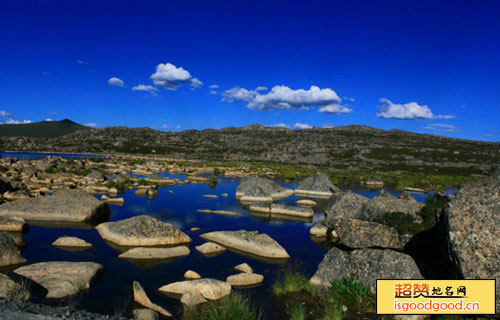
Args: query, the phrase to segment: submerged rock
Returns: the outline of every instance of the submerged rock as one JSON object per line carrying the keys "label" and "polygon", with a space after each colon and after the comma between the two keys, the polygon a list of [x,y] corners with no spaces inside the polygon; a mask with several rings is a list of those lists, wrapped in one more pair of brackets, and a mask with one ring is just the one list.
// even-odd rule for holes
{"label": "submerged rock", "polygon": [[18,216],[27,220],[60,221],[90,221],[95,219],[108,218],[110,213],[109,207],[84,191],[80,190],[66,189],[62,189],[54,192],[51,196],[47,196],[35,198],[23,199],[1,205],[0,208],[0,216],[8,217],[13,216]]}
{"label": "submerged rock", "polygon": [[415,262],[409,255],[388,249],[383,250],[379,249],[361,249],[350,252],[344,251],[334,247],[328,251],[323,260],[319,265],[317,271],[310,280],[314,285],[329,286],[333,280],[339,280],[345,278],[353,278],[365,285],[373,291],[376,291],[376,279],[421,279],[423,278]]}
{"label": "submerged rock", "polygon": [[227,249],[224,247],[212,242],[207,242],[203,244],[195,247],[195,249],[202,253],[202,254],[212,256],[210,255],[215,255],[223,252]]}
{"label": "submerged rock", "polygon": [[172,315],[170,312],[158,305],[151,302],[145,291],[138,281],[134,281],[133,284],[133,291],[134,301],[140,305],[141,305],[149,309],[153,310],[166,317],[171,317]]}
{"label": "submerged rock", "polygon": [[103,270],[103,266],[93,262],[41,262],[18,268],[13,272],[30,279],[44,287],[48,290],[46,298],[64,298],[74,296],[84,290],[89,289],[91,284]]}
{"label": "submerged rock", "polygon": [[66,247],[71,247],[88,248],[92,247],[92,244],[82,239],[76,237],[62,236],[55,240],[55,241],[51,244],[55,246]]}
{"label": "submerged rock", "polygon": [[190,249],[185,246],[176,246],[178,247],[166,248],[144,247],[139,247],[130,249],[122,253],[118,256],[119,258],[136,259],[169,259],[179,257],[186,256],[190,254]]}
{"label": "submerged rock", "polygon": [[211,300],[217,300],[227,295],[231,292],[231,285],[226,282],[208,278],[203,279],[191,280],[176,282],[163,286],[159,290],[160,292],[177,296],[181,296],[188,292],[192,292],[200,294],[204,299]]}
{"label": "submerged rock", "polygon": [[276,214],[290,216],[300,217],[305,218],[309,218],[313,217],[314,213],[313,209],[309,208],[290,206],[285,205],[281,204],[272,204],[270,210],[271,214]]}
{"label": "submerged rock", "polygon": [[106,240],[122,246],[148,246],[169,245],[187,243],[192,241],[190,237],[170,224],[147,215],[139,215],[134,217],[115,222],[109,222],[100,224],[96,228],[102,238]]}
{"label": "submerged rock", "polygon": [[230,284],[233,287],[248,287],[257,285],[263,282],[264,278],[264,276],[259,274],[251,273],[247,273],[243,272],[235,275],[228,276],[226,280],[226,282]]}
{"label": "submerged rock", "polygon": [[331,225],[338,238],[337,240],[341,243],[351,248],[366,248],[370,247],[389,248],[400,248],[401,246],[399,235],[396,229],[382,224],[355,219],[339,219]]}
{"label": "submerged rock", "polygon": [[466,279],[496,279],[496,312],[500,312],[500,226],[498,222],[500,210],[500,173],[463,187],[445,208],[444,217],[451,253],[461,275]]}
{"label": "submerged rock", "polygon": [[305,179],[297,188],[294,193],[299,196],[306,196],[320,198],[329,198],[335,193],[341,192],[339,188],[333,185],[329,177],[322,173],[319,172],[314,175]]}
{"label": "submerged rock", "polygon": [[246,177],[241,179],[238,187],[236,191],[236,198],[243,202],[271,202],[279,200],[290,196],[293,194],[293,190],[281,187],[277,182],[268,179],[256,177]]}
{"label": "submerged rock", "polygon": [[266,234],[261,234],[257,231],[252,231],[240,230],[238,231],[216,231],[203,234],[199,236],[208,241],[212,241],[220,244],[226,247],[233,248],[241,251],[250,253],[257,256],[269,258],[289,258],[289,256],[285,249],[276,241]]}
{"label": "submerged rock", "polygon": [[234,267],[235,270],[246,273],[253,273],[253,269],[246,263],[242,263]]}
{"label": "submerged rock", "polygon": [[27,260],[22,257],[19,249],[13,240],[7,233],[0,231],[0,266],[16,265],[17,264],[25,263]]}
{"label": "submerged rock", "polygon": [[190,270],[189,270],[185,272],[184,277],[187,280],[201,279],[201,277],[197,272]]}

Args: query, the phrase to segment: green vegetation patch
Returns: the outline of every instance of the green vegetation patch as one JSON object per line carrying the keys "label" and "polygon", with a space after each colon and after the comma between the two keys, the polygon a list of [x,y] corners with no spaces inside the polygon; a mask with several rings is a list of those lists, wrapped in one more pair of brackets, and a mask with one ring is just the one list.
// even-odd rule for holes
{"label": "green vegetation patch", "polygon": [[183,318],[185,320],[256,320],[261,318],[260,312],[258,311],[250,304],[249,299],[237,293],[233,293],[218,300],[205,303],[191,307],[185,308]]}

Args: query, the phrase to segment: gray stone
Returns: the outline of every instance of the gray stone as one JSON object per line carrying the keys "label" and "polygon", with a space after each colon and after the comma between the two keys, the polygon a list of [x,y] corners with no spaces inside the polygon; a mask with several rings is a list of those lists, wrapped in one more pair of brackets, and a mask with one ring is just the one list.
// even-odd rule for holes
{"label": "gray stone", "polygon": [[335,193],[341,192],[339,188],[333,185],[329,177],[322,173],[318,172],[312,176],[307,178],[299,185],[295,191],[295,194],[299,196],[306,196],[324,198],[329,198]]}
{"label": "gray stone", "polygon": [[190,254],[190,249],[185,246],[178,246],[176,247],[168,248],[146,247],[139,247],[130,249],[123,253],[119,255],[119,258],[136,259],[173,259],[173,258],[186,256]]}
{"label": "gray stone", "polygon": [[243,202],[271,202],[279,200],[290,196],[293,194],[293,190],[281,187],[277,182],[268,179],[256,177],[246,177],[241,179],[238,187],[236,191],[236,198],[241,200]]}
{"label": "gray stone", "polygon": [[35,198],[23,199],[1,205],[0,208],[0,215],[5,217],[18,216],[27,220],[50,221],[89,221],[102,218],[108,218],[110,213],[109,207],[84,191],[80,190],[61,189],[52,194],[54,195]]}
{"label": "gray stone", "polygon": [[135,309],[134,308],[133,313],[135,320],[158,320],[159,318],[159,316],[157,312],[153,310],[144,308],[140,308],[142,309]]}
{"label": "gray stone", "polygon": [[396,229],[382,224],[355,219],[337,219],[331,226],[338,238],[337,241],[351,248],[366,248],[370,247],[389,248],[397,248],[401,247],[399,235]]}
{"label": "gray stone", "polygon": [[416,214],[424,205],[418,202],[405,191],[398,199],[385,190],[383,188],[377,196],[367,201],[364,206],[363,210],[362,219],[372,221],[386,213],[401,213],[408,214],[414,217],[418,223],[422,219]]}
{"label": "gray stone", "polygon": [[329,221],[338,218],[349,218],[358,219],[362,218],[362,209],[368,198],[352,192],[348,191],[349,192],[338,193],[334,194],[327,205],[325,212],[326,217],[327,225],[329,225]]}
{"label": "gray stone", "polygon": [[27,262],[21,255],[20,251],[11,237],[7,233],[0,231],[0,266],[5,266],[19,264]]}
{"label": "gray stone", "polygon": [[96,228],[102,238],[106,240],[122,246],[147,246],[170,245],[188,243],[192,241],[190,237],[170,224],[147,215],[139,215],[134,217],[114,222],[109,222],[100,224]]}
{"label": "gray stone", "polygon": [[374,291],[376,290],[376,279],[421,279],[423,278],[414,260],[408,255],[388,249],[383,250],[379,249],[361,249],[350,252],[343,251],[337,248],[331,248],[324,257],[323,261],[320,263],[316,272],[311,279],[311,283],[322,286],[330,286],[333,280],[339,280],[345,278],[353,278]]}
{"label": "gray stone", "polygon": [[464,186],[450,202],[446,207],[444,216],[448,229],[448,234],[451,252],[460,272],[465,279],[496,279],[496,311],[500,313],[500,226],[498,222],[500,211],[500,173],[472,184]]}

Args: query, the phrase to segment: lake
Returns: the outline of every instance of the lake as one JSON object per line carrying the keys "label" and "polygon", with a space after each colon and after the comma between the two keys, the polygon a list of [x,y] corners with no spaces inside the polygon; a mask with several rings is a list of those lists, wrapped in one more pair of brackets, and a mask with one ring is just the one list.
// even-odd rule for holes
{"label": "lake", "polygon": [[[309,236],[310,223],[286,221],[263,221],[253,215],[236,201],[235,192],[239,182],[238,178],[217,177],[219,181],[215,189],[206,184],[189,184],[181,186],[171,186],[158,189],[158,196],[152,200],[134,195],[134,190],[129,190],[118,196],[126,199],[123,206],[110,205],[111,211],[110,221],[115,221],[141,214],[148,214],[173,225],[189,235],[194,240],[190,246],[191,254],[185,257],[177,258],[170,261],[158,261],[147,264],[135,264],[125,259],[117,258],[119,252],[102,239],[93,227],[81,228],[69,227],[62,224],[48,227],[32,225],[24,238],[27,244],[22,255],[31,263],[50,261],[91,261],[101,263],[105,268],[105,273],[92,287],[88,292],[70,300],[53,302],[57,304],[71,304],[91,311],[108,314],[122,313],[126,310],[131,310],[133,304],[132,291],[132,283],[135,279],[142,284],[152,301],[177,314],[183,312],[179,301],[159,293],[157,289],[166,284],[183,280],[183,274],[188,270],[194,270],[204,277],[225,280],[227,276],[235,274],[234,266],[246,262],[258,273],[264,275],[265,279],[261,286],[251,289],[235,289],[243,292],[250,297],[255,306],[261,309],[266,319],[273,319],[274,311],[271,287],[274,280],[285,267],[292,265],[308,276],[312,275],[328,249],[317,244]],[[205,232],[237,229],[253,230],[268,234],[285,248],[291,257],[286,266],[267,263],[235,253],[229,250],[209,259],[193,248],[206,242],[198,236]],[[93,247],[84,251],[71,252],[52,246],[52,242],[62,235],[79,237],[93,244]],[[242,216],[225,216],[195,212],[198,209],[225,210],[240,212]],[[357,188],[353,190],[370,198],[375,196],[378,192],[368,189]],[[294,195],[279,202],[292,205],[298,200]],[[425,194],[412,194],[418,201],[425,202]],[[184,175],[172,175],[167,172],[160,172],[162,176],[185,178]],[[324,217],[323,212],[315,212],[314,221]],[[280,182],[285,187],[296,188],[296,184]],[[218,195],[218,199],[204,198],[206,194]],[[199,227],[201,231],[191,232],[191,227]],[[229,193],[229,198],[220,197],[224,193]]]}

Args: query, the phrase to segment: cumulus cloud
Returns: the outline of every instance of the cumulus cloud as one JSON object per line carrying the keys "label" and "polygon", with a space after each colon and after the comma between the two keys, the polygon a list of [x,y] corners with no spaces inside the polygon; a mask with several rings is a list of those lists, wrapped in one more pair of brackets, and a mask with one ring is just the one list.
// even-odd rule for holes
{"label": "cumulus cloud", "polygon": [[87,65],[90,63],[88,61],[78,60],[77,59],[77,63],[83,65]]}
{"label": "cumulus cloud", "polygon": [[295,123],[293,127],[295,129],[307,129],[314,128],[308,124],[299,123]]}
{"label": "cumulus cloud", "polygon": [[45,121],[50,122],[54,121],[50,118],[46,118],[48,119],[45,119]]}
{"label": "cumulus cloud", "polygon": [[22,120],[24,121],[17,120],[10,118],[8,119],[6,119],[5,123],[8,124],[28,124],[33,122],[30,120]]}
{"label": "cumulus cloud", "polygon": [[213,95],[216,95],[218,92],[214,90],[210,90],[209,93]]}
{"label": "cumulus cloud", "polygon": [[231,89],[227,90],[223,93],[222,94],[223,98],[220,100],[223,102],[233,103],[240,102],[250,102],[258,93],[255,91],[251,91],[244,88],[236,87]]}
{"label": "cumulus cloud", "polygon": [[337,113],[349,113],[353,110],[340,105],[341,99],[332,89],[328,88],[322,89],[316,86],[312,86],[308,89],[300,89],[294,90],[286,86],[275,86],[267,94],[260,94],[258,90],[264,87],[259,87],[254,90],[248,90],[244,88],[236,87],[225,91],[222,95],[222,102],[247,102],[247,107],[252,110],[265,111],[276,109],[286,110],[297,109],[308,109],[311,107],[321,107],[320,112]]}
{"label": "cumulus cloud", "polygon": [[322,106],[329,105],[333,103],[339,103],[341,100],[333,90],[329,88],[321,89],[316,86],[311,86],[309,90],[300,89],[294,90],[286,86],[274,86],[270,92],[264,95],[257,94],[254,99],[248,103],[247,107],[253,110],[261,110],[282,109],[286,110],[291,109],[306,109],[312,106]]}
{"label": "cumulus cloud", "polygon": [[427,120],[436,119],[452,119],[456,116],[448,115],[434,115],[430,108],[426,105],[420,105],[416,102],[411,102],[404,104],[395,104],[388,99],[382,97],[379,101],[384,104],[378,107],[377,117],[386,118],[408,120],[416,120],[423,119]]}
{"label": "cumulus cloud", "polygon": [[136,91],[144,91],[149,92],[152,96],[156,96],[157,94],[158,89],[157,88],[150,85],[146,85],[140,84],[131,88],[133,89],[131,90]]}
{"label": "cumulus cloud", "polygon": [[98,125],[99,124],[95,123],[90,122],[92,123],[85,123],[84,126],[90,127],[94,128],[98,126]]}
{"label": "cumulus cloud", "polygon": [[124,82],[120,79],[116,77],[112,77],[108,80],[108,84],[112,86],[123,87],[124,87]]}
{"label": "cumulus cloud", "polygon": [[11,116],[11,113],[3,110],[0,110],[0,116],[4,117],[8,117]]}
{"label": "cumulus cloud", "polygon": [[352,109],[339,104],[332,104],[320,108],[318,111],[322,113],[335,114],[348,114],[352,112],[353,111]]}
{"label": "cumulus cloud", "polygon": [[448,132],[459,132],[460,130],[454,126],[453,125],[443,124],[434,123],[432,124],[427,125],[429,126],[424,127],[424,129],[437,131]]}
{"label": "cumulus cloud", "polygon": [[264,86],[257,86],[259,87],[255,88],[255,91],[266,91],[268,88]]}
{"label": "cumulus cloud", "polygon": [[186,70],[181,67],[177,67],[169,62],[165,64],[161,63],[156,66],[156,71],[150,77],[153,81],[155,85],[163,87],[168,90],[177,90],[181,84],[190,84],[194,88],[199,88],[204,85],[199,79],[195,78]]}
{"label": "cumulus cloud", "polygon": [[212,89],[217,89],[220,87],[218,85],[214,84],[212,85],[210,85],[209,88]]}

